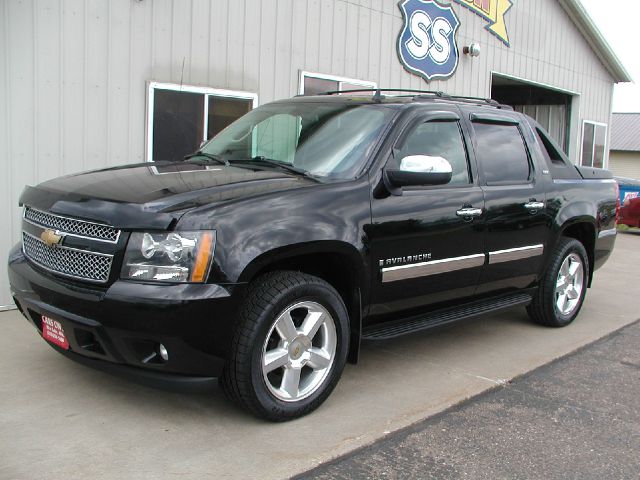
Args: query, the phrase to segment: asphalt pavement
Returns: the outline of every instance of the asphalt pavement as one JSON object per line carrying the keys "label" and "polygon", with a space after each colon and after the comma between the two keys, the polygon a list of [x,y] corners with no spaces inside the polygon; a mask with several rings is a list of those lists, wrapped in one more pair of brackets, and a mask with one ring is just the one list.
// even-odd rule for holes
{"label": "asphalt pavement", "polygon": [[299,476],[298,480],[376,479],[548,479],[640,479],[640,321],[610,335],[570,355],[408,428],[390,435],[374,444]]}

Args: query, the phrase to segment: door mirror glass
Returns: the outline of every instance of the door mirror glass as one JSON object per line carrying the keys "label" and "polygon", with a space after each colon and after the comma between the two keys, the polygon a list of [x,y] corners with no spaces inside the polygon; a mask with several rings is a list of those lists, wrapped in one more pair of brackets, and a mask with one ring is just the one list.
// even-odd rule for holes
{"label": "door mirror glass", "polygon": [[450,183],[452,176],[452,165],[444,158],[439,156],[417,155],[411,155],[405,157],[401,160],[399,169],[387,169],[386,172],[387,179],[391,186],[397,188],[407,186],[416,186],[439,185]]}

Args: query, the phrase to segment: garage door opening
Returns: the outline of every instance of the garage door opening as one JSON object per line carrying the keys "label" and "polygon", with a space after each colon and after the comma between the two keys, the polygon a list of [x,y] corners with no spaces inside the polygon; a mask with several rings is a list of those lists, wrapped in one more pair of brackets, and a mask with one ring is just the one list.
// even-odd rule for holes
{"label": "garage door opening", "polygon": [[492,74],[492,85],[491,98],[503,104],[511,106],[517,111],[528,115],[540,123],[563,150],[567,154],[569,149],[571,107],[573,96],[566,93],[498,75]]}

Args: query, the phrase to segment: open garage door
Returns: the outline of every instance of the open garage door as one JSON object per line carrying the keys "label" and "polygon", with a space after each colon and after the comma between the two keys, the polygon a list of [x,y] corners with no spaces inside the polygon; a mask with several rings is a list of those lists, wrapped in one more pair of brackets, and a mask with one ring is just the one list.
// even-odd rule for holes
{"label": "open garage door", "polygon": [[526,114],[538,121],[550,134],[555,141],[568,153],[569,145],[569,131],[572,96],[566,93],[498,75],[493,73],[491,97],[501,103],[512,106],[517,111]]}

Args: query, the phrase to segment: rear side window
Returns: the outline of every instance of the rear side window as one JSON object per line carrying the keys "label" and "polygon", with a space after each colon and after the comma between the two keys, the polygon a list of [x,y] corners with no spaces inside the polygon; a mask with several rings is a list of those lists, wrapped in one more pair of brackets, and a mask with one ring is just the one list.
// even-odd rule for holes
{"label": "rear side window", "polygon": [[545,134],[541,129],[537,128],[536,127],[535,132],[543,151],[543,154],[549,166],[563,167],[567,166],[557,148],[554,146],[552,141]]}
{"label": "rear side window", "polygon": [[544,130],[536,127],[534,130],[540,145],[541,150],[546,163],[552,175],[552,179],[574,179],[579,178],[577,172],[561,153],[554,142],[548,136]]}
{"label": "rear side window", "polygon": [[475,131],[478,151],[476,152],[480,168],[483,172],[487,184],[514,184],[527,183],[530,177],[531,170],[528,153],[518,125],[474,122],[473,126]]}

